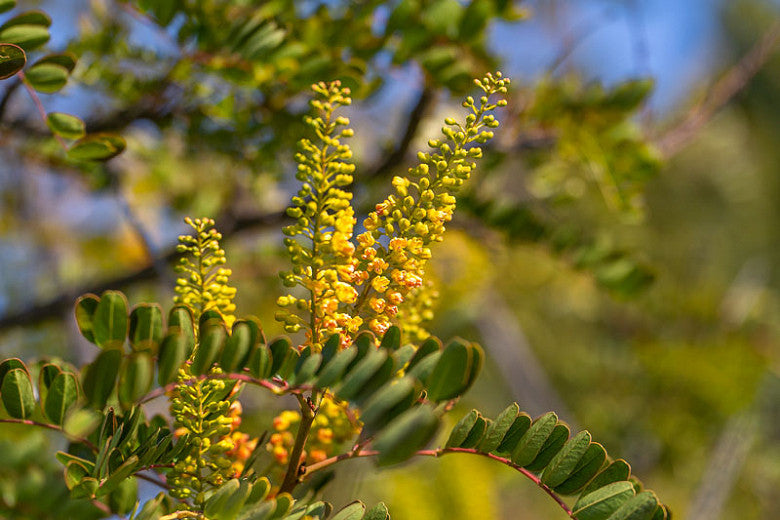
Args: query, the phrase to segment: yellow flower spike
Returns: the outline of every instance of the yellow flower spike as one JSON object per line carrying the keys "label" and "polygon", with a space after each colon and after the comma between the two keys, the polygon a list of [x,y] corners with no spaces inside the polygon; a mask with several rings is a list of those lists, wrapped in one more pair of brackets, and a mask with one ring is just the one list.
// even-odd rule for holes
{"label": "yellow flower spike", "polygon": [[[294,156],[298,164],[297,178],[302,182],[301,188],[292,201],[287,213],[298,221],[285,229],[285,235],[301,239],[286,239],[285,243],[291,256],[293,271],[281,274],[286,286],[299,286],[311,292],[310,305],[300,310],[301,321],[293,324],[289,316],[280,313],[277,319],[284,321],[288,330],[294,327],[305,329],[306,343],[318,349],[331,333],[347,331],[347,326],[355,327],[352,317],[344,314],[346,306],[356,302],[357,292],[351,284],[358,279],[353,277],[356,246],[352,241],[356,221],[350,202],[352,195],[342,189],[353,182],[354,165],[346,163],[353,156],[350,147],[341,140],[352,137],[353,131],[345,126],[349,124],[349,118],[334,115],[337,108],[351,104],[349,89],[341,87],[339,82],[320,83],[311,86],[318,97],[310,103],[318,113],[316,117],[308,116],[304,120],[312,130],[317,139],[302,139],[299,143],[300,152]],[[290,300],[279,300],[280,305]]]}
{"label": "yellow flower spike", "polygon": [[222,266],[226,263],[225,251],[218,245],[223,236],[214,228],[214,220],[206,218],[192,219],[188,217],[184,220],[193,230],[193,235],[180,235],[177,251],[190,256],[183,256],[175,270],[181,275],[176,281],[174,302],[189,307],[192,312],[196,322],[202,313],[212,309],[219,312],[229,328],[235,320],[234,313],[235,307],[232,301],[237,290],[227,284],[232,271]]}

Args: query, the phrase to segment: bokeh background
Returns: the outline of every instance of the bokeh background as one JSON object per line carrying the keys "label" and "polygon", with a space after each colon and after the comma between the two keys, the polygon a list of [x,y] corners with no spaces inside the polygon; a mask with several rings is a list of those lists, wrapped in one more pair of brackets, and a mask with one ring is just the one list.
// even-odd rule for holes
{"label": "bokeh background", "polygon": [[[269,337],[282,333],[273,316],[281,285],[276,273],[287,266],[281,243],[281,213],[294,187],[292,155],[311,81],[341,78],[354,89],[356,103],[347,111],[356,129],[357,207],[364,211],[388,192],[390,177],[404,171],[469,89],[467,79],[497,67],[512,79],[514,89],[496,141],[464,195],[445,242],[435,249],[431,273],[441,293],[429,331],[441,337],[462,336],[484,344],[489,360],[480,381],[456,407],[455,418],[475,407],[493,416],[513,400],[534,415],[554,408],[573,427],[588,428],[612,455],[630,460],[634,470],[683,520],[767,519],[780,509],[780,383],[778,379],[780,326],[780,3],[768,0],[606,0],[330,2],[19,0],[20,8],[40,8],[52,16],[50,50],[72,50],[80,59],[69,85],[57,94],[40,96],[46,110],[79,114],[91,130],[117,132],[129,142],[127,152],[105,164],[87,166],[66,160],[42,123],[28,94],[8,79],[0,89],[0,357],[58,356],[79,366],[95,354],[75,328],[71,303],[82,293],[122,288],[132,302],[159,301],[167,308],[173,295],[172,252],[185,215],[214,217],[223,231],[240,313],[259,316]],[[560,519],[558,506],[519,474],[476,458],[450,456],[376,473],[370,463],[348,462],[324,495],[339,505],[353,498],[388,501],[393,519]],[[56,518],[57,513],[28,502],[40,488],[20,489],[18,474],[34,475],[39,485],[61,491],[59,468],[47,453],[61,446],[55,437],[3,425],[0,436],[0,512],[8,518]],[[250,395],[246,425],[261,432],[280,404]],[[257,40],[235,40],[238,21],[227,7],[243,10],[265,36]],[[472,4],[490,4],[494,10],[482,18]]]}

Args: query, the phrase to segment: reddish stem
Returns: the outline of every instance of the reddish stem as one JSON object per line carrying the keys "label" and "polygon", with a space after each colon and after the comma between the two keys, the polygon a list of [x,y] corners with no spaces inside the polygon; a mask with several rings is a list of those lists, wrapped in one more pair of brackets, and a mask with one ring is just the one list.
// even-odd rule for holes
{"label": "reddish stem", "polygon": [[[269,389],[275,393],[280,393],[286,391],[290,388],[285,381],[277,380],[272,380],[258,379],[245,374],[206,374],[198,376],[194,376],[182,384],[192,384],[200,380],[215,379],[231,380],[240,381]],[[173,382],[156,389],[144,396],[138,403],[143,404],[163,395],[172,390],[181,383]]]}
{"label": "reddish stem", "polygon": [[90,448],[93,452],[98,453],[99,451],[97,447],[87,439],[85,438],[70,436],[59,426],[51,423],[46,423],[25,419],[6,418],[8,419],[0,419],[0,423],[9,423],[29,425],[45,428],[63,433],[67,436],[76,441],[84,444]]}
{"label": "reddish stem", "polygon": [[[19,71],[17,74],[19,77],[21,82],[25,87],[28,93],[32,99],[44,123],[47,124],[47,116],[46,111],[41,101],[33,87],[29,83],[23,71]],[[53,134],[66,153],[68,149],[67,144],[62,137],[55,133]]]}
{"label": "reddish stem", "polygon": [[[419,456],[426,456],[437,457],[451,453],[465,453],[483,456],[499,462],[514,469],[522,474],[532,481],[553,499],[569,517],[576,520],[567,504],[549,487],[545,484],[535,475],[523,467],[516,464],[509,459],[492,454],[480,452],[472,448],[462,448],[452,447],[450,448],[445,448],[426,450],[420,450],[415,453]],[[309,474],[347,459],[376,456],[379,452],[370,450],[360,451],[352,451],[341,454],[307,466],[301,478],[306,478]]]}

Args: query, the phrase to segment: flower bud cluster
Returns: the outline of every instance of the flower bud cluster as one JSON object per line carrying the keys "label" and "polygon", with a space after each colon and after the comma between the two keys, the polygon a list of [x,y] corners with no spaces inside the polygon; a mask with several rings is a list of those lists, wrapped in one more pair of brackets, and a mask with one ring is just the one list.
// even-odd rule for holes
{"label": "flower bud cluster", "polygon": [[[318,411],[311,428],[302,457],[305,464],[310,464],[324,460],[338,451],[344,443],[352,439],[360,430],[360,424],[354,419],[350,420],[345,403],[338,403],[327,396],[323,396]],[[276,463],[284,468],[289,462],[289,456],[294,444],[296,431],[301,418],[300,413],[295,411],[287,410],[282,412],[274,418],[273,423],[274,431],[266,447],[271,453]]]}
{"label": "flower bud cluster", "polygon": [[337,81],[328,84],[317,83],[312,88],[319,97],[310,103],[319,114],[315,117],[307,117],[305,121],[317,140],[301,139],[295,159],[298,164],[296,177],[301,183],[300,189],[292,199],[286,214],[296,221],[282,230],[286,236],[284,243],[291,258],[293,270],[281,273],[285,287],[303,287],[308,294],[303,299],[290,294],[278,298],[278,303],[284,310],[277,313],[276,319],[282,322],[287,333],[306,329],[307,343],[318,349],[325,339],[336,332],[356,333],[362,324],[362,319],[346,313],[345,308],[357,300],[357,291],[344,275],[351,269],[355,247],[352,242],[353,228],[356,222],[351,204],[352,194],[343,189],[353,182],[354,165],[348,162],[352,156],[351,148],[341,140],[353,136],[348,119],[334,114],[337,108],[351,104],[350,91]]}
{"label": "flower bud cluster", "polygon": [[493,138],[492,129],[500,125],[491,112],[507,102],[502,99],[492,103],[489,98],[494,94],[506,94],[509,81],[496,72],[474,82],[485,92],[478,104],[469,96],[462,105],[470,110],[463,124],[449,117],[441,131],[444,139],[431,139],[428,144],[432,151],[418,153],[419,165],[409,169],[406,177],[396,176],[392,182],[394,192],[371,212],[364,221],[365,232],[357,237],[355,277],[366,282],[360,301],[368,303],[366,314],[361,313],[371,329],[381,336],[392,323],[400,323],[408,333],[425,334],[418,326],[430,314],[431,302],[430,295],[413,296],[422,289],[426,263],[431,257],[430,245],[442,240],[446,223],[451,220],[456,202],[454,194],[469,178],[476,165],[473,160],[482,157],[482,149],[474,144],[483,144]]}
{"label": "flower bud cluster", "polygon": [[430,151],[418,153],[419,165],[409,169],[407,177],[397,176],[392,180],[393,192],[363,220],[364,231],[353,239],[355,220],[350,194],[343,189],[352,182],[353,165],[347,162],[353,154],[342,140],[353,135],[346,118],[334,116],[334,110],[350,103],[349,92],[337,82],[312,86],[318,97],[311,104],[320,114],[305,119],[318,140],[303,139],[295,158],[298,163],[297,177],[302,184],[286,213],[296,222],[285,228],[285,245],[291,257],[293,269],[280,274],[285,286],[304,288],[306,296],[284,295],[276,302],[284,309],[275,315],[288,332],[306,331],[306,344],[318,350],[332,333],[341,333],[343,345],[347,346],[359,330],[367,328],[382,336],[391,325],[398,324],[418,338],[427,334],[421,325],[432,313],[432,290],[423,291],[426,265],[431,256],[431,245],[442,240],[446,223],[451,221],[456,202],[455,193],[468,179],[482,153],[480,146],[493,138],[493,131],[499,124],[491,112],[507,103],[502,99],[491,103],[490,96],[506,94],[509,81],[496,72],[474,82],[484,93],[477,102],[470,96],[462,105],[469,110],[463,123],[447,117],[441,138],[429,140]]}
{"label": "flower bud cluster", "polygon": [[232,273],[230,269],[223,267],[226,263],[225,251],[219,246],[222,236],[214,227],[214,220],[207,218],[190,219],[188,216],[184,221],[193,228],[194,234],[179,236],[178,252],[185,254],[180,260],[175,270],[182,275],[177,280],[175,289],[176,295],[174,299],[175,303],[185,305],[193,311],[193,315],[197,317],[207,310],[218,310],[229,328],[235,319],[233,315],[235,308],[233,301],[237,290],[227,284]]}
{"label": "flower bud cluster", "polygon": [[[221,379],[207,379],[192,381],[192,376],[187,367],[180,369],[174,394],[171,400],[171,409],[177,436],[189,434],[189,451],[176,462],[168,480],[171,490],[171,495],[177,498],[190,501],[197,506],[202,506],[208,490],[217,488],[234,475],[233,459],[227,455],[236,449],[236,445],[231,435],[236,427],[235,417],[231,415],[231,401],[225,398],[226,381]],[[215,366],[208,375],[219,375],[222,370]]]}

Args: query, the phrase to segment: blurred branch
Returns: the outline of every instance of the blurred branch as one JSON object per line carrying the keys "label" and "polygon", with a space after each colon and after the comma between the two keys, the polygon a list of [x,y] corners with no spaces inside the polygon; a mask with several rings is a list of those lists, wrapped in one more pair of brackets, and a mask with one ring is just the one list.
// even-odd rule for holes
{"label": "blurred branch", "polygon": [[416,103],[409,115],[405,129],[402,137],[395,147],[366,174],[366,178],[380,177],[386,174],[395,167],[402,162],[413,140],[416,135],[425,113],[432,102],[434,97],[434,91],[426,85],[422,90]]}
{"label": "blurred branch", "polygon": [[[65,291],[46,302],[35,304],[0,317],[0,330],[16,326],[30,325],[54,318],[69,310],[78,296],[87,293],[99,294],[108,289],[123,289],[139,282],[158,279],[166,272],[165,265],[177,260],[179,256],[174,249],[162,254],[150,255],[150,263],[141,269],[99,282],[95,282]],[[402,161],[418,130],[425,113],[434,98],[434,91],[426,87],[422,91],[408,118],[403,135],[395,147],[368,172],[367,177],[372,178],[382,177],[388,173]],[[222,234],[226,238],[244,230],[277,226],[284,222],[285,216],[284,211],[235,216],[228,213],[217,219]],[[149,237],[134,215],[125,201],[117,194],[118,200],[129,223],[136,231],[143,242],[148,253],[155,249],[150,247]],[[90,126],[90,131],[107,130],[110,124],[102,125],[93,121]],[[112,124],[129,124],[124,117]],[[106,124],[110,121],[107,117]]]}
{"label": "blurred branch", "polygon": [[711,118],[750,82],[766,63],[772,55],[780,41],[780,21],[775,21],[771,26],[738,63],[728,70],[724,76],[714,84],[702,101],[691,109],[680,123],[659,137],[656,141],[658,148],[665,157],[673,156],[688,144]]}
{"label": "blurred branch", "polygon": [[727,423],[712,449],[707,468],[689,509],[688,520],[716,520],[720,518],[725,504],[732,492],[733,488],[756,438],[757,421],[754,413],[749,412],[734,416]]}
{"label": "blurred branch", "polygon": [[[135,271],[102,281],[90,283],[64,292],[46,302],[32,305],[0,317],[0,330],[12,327],[28,325],[40,323],[46,320],[59,317],[73,307],[76,298],[81,295],[87,293],[99,294],[108,289],[122,289],[139,282],[157,279],[159,274],[153,263]],[[225,238],[245,230],[280,225],[286,217],[283,212],[268,212],[234,218],[225,217],[221,232]],[[173,249],[157,258],[157,262],[168,263],[178,260],[179,254]]]}
{"label": "blurred branch", "polygon": [[490,346],[490,353],[496,361],[496,365],[511,391],[513,399],[523,403],[530,413],[537,415],[555,409],[559,416],[576,430],[576,423],[573,415],[560,397],[548,377],[546,372],[537,359],[518,321],[496,290],[489,290],[489,301],[474,307],[484,310],[475,318],[475,323],[485,344]]}
{"label": "blurred branch", "polygon": [[15,80],[10,83],[3,94],[2,98],[0,100],[0,120],[2,120],[11,97],[21,84],[21,81],[15,76]]}
{"label": "blurred branch", "polygon": [[616,16],[616,12],[611,6],[601,11],[599,15],[572,28],[563,36],[563,45],[561,49],[547,68],[548,73],[553,74],[576,50],[584,41]]}

